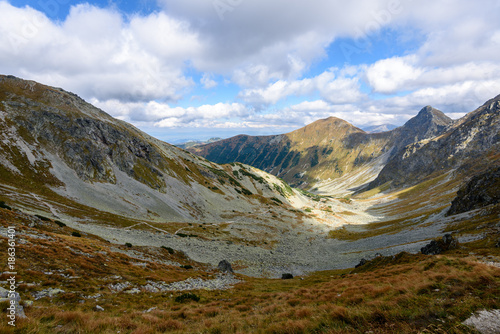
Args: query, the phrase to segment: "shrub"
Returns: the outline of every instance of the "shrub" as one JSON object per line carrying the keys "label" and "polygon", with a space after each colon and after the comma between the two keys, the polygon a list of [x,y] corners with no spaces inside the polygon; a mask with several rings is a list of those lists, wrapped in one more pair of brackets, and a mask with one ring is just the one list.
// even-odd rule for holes
{"label": "shrub", "polygon": [[52,220],[48,218],[40,215],[35,215],[36,217],[43,221],[50,221]]}
{"label": "shrub", "polygon": [[177,233],[176,235],[180,236],[178,237],[184,237],[182,238],[189,237],[198,237],[198,235],[192,234]]}
{"label": "shrub", "polygon": [[313,211],[312,210],[311,208],[306,208],[304,211],[309,213]]}
{"label": "shrub", "polygon": [[13,209],[4,202],[5,201],[0,201],[0,208],[3,208],[8,210],[12,210]]}
{"label": "shrub", "polygon": [[81,234],[77,231],[73,231],[71,235],[75,237],[81,237]]}
{"label": "shrub", "polygon": [[193,293],[185,293],[175,298],[175,302],[182,303],[186,302],[191,300],[192,301],[198,302],[200,299],[200,297]]}
{"label": "shrub", "polygon": [[190,270],[188,269],[192,269],[194,268],[190,265],[181,265],[180,267],[184,269]]}
{"label": "shrub", "polygon": [[275,197],[273,197],[270,199],[280,204],[283,204],[283,202],[277,198]]}
{"label": "shrub", "polygon": [[175,251],[171,247],[161,246],[163,249],[167,250],[169,254],[174,254]]}
{"label": "shrub", "polygon": [[55,220],[54,223],[55,223],[59,226],[61,227],[65,227],[66,225],[66,224],[58,220]]}
{"label": "shrub", "polygon": [[252,192],[245,188],[242,188],[241,191],[243,194],[249,196],[253,194]]}
{"label": "shrub", "polygon": [[126,244],[125,242],[125,246],[131,248],[132,246],[132,244],[127,242]]}

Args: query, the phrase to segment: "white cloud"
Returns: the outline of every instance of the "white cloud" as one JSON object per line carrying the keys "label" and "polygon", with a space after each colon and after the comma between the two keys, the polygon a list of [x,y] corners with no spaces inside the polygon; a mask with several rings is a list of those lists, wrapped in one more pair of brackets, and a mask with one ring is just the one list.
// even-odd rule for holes
{"label": "white cloud", "polygon": [[218,83],[212,79],[212,75],[209,74],[205,72],[200,81],[204,88],[207,89],[211,89],[217,87]]}
{"label": "white cloud", "polygon": [[[365,122],[389,122],[400,124],[419,110],[423,105],[430,104],[454,115],[469,111],[500,92],[500,24],[497,0],[457,0],[452,3],[427,0],[358,0],[349,2],[338,0],[298,1],[230,0],[158,0],[166,9],[146,15],[132,14],[127,16],[112,9],[83,4],[73,6],[68,17],[59,22],[50,21],[45,15],[29,7],[18,8],[0,0],[0,72],[35,80],[76,92],[119,118],[141,124],[169,127],[260,128],[295,126],[333,115],[361,124]],[[374,58],[368,53],[378,40],[381,29],[395,31],[398,39],[403,39],[406,34],[420,43],[385,59]],[[339,37],[361,37],[351,44],[368,59],[366,64],[350,66],[348,55],[328,47]],[[179,100],[188,101],[194,87],[219,88],[210,92],[210,104],[197,107],[175,107]],[[222,14],[213,5],[225,3]],[[284,110],[276,111],[276,104],[285,105]],[[394,40],[395,50],[402,40]],[[194,81],[191,77],[199,75],[202,79]]]}
{"label": "white cloud", "polygon": [[163,14],[152,14],[146,18],[132,17],[130,22],[125,21],[119,13],[109,9],[102,9],[86,4],[72,7],[69,15],[63,22],[57,23],[51,22],[42,14],[30,8],[16,8],[5,2],[0,3],[0,72],[10,73],[74,91],[88,98],[95,97],[99,99],[141,100],[146,101],[159,98],[175,101],[180,98],[183,90],[193,85],[192,80],[183,73],[184,62],[191,54],[196,53],[199,47],[196,34],[190,32],[186,24],[170,18]]}
{"label": "white cloud", "polygon": [[91,103],[111,114],[114,117],[127,121],[135,123],[144,123],[158,127],[176,128],[177,127],[204,127],[222,123],[232,119],[247,118],[254,113],[252,110],[241,104],[237,103],[219,103],[211,105],[207,104],[196,107],[173,107],[168,104],[152,101],[147,103],[135,102],[122,102],[115,100],[100,101],[94,98]]}
{"label": "white cloud", "polygon": [[351,67],[342,72],[337,69],[331,69],[326,71],[315,77],[291,81],[279,80],[271,84],[264,88],[256,88],[243,90],[239,96],[246,102],[257,106],[273,104],[290,96],[307,96],[317,92],[326,100],[334,104],[339,104],[352,103],[360,100],[364,96],[360,91],[360,86],[359,79],[355,77],[343,76],[341,75],[356,74]]}
{"label": "white cloud", "polygon": [[368,82],[375,92],[384,93],[393,93],[401,89],[416,79],[422,74],[422,70],[414,66],[416,58],[412,56],[403,58],[397,57],[385,59],[378,61],[367,69],[367,73],[366,74]]}

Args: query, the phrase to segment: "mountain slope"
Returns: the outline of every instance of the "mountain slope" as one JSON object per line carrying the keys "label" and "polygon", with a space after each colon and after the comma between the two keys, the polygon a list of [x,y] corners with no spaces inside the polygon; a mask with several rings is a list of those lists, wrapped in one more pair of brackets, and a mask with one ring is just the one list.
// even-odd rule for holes
{"label": "mountain slope", "polygon": [[[369,162],[380,163],[377,159],[382,157],[385,153],[390,151],[394,153],[413,142],[435,136],[453,121],[441,112],[431,107],[424,107],[418,115],[410,120],[403,126],[388,132],[369,134],[345,121],[334,117],[317,121],[302,128],[286,134],[271,136],[251,136],[241,135],[209,144],[191,148],[190,151],[219,163],[242,162],[264,170],[283,179],[292,185],[308,188],[318,182],[339,178],[366,166]],[[373,178],[378,173],[378,169],[369,174]]]}
{"label": "mountain slope", "polygon": [[448,127],[445,132],[436,137],[419,141],[402,149],[390,159],[377,178],[370,185],[370,189],[388,182],[396,187],[414,185],[430,177],[456,169],[459,175],[471,175],[499,164],[500,141],[500,95],[495,98],[488,100],[485,104]]}
{"label": "mountain slope", "polygon": [[[273,197],[287,204],[287,197],[299,196],[292,192],[283,195],[275,189],[287,188],[282,182],[270,176],[264,177],[254,174],[250,167],[238,166],[219,166],[194,156],[182,150],[155,139],[124,122],[115,119],[84,101],[77,96],[59,89],[11,77],[0,76],[0,83],[0,179],[3,184],[15,187],[28,193],[51,196],[58,196],[100,210],[137,219],[189,221],[200,219],[210,219],[221,220],[221,215],[236,212],[246,212],[254,210]],[[244,174],[238,171],[245,170]]]}

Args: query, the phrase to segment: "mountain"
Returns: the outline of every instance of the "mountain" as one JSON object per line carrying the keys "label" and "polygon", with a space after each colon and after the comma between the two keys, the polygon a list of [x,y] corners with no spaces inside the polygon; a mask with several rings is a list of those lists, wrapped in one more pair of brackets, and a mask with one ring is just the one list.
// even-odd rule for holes
{"label": "mountain", "polygon": [[396,125],[385,123],[387,124],[385,124],[366,126],[362,128],[365,132],[370,133],[377,133],[390,131],[398,127]]}
{"label": "mountain", "polygon": [[391,157],[376,179],[370,184],[371,188],[390,182],[392,186],[397,187],[413,185],[436,175],[442,174],[448,171],[455,171],[458,177],[466,177],[496,166],[499,162],[500,142],[500,96],[488,101],[482,106],[452,124],[447,123],[447,119],[441,118],[441,122],[432,129],[434,134],[442,134],[426,139],[415,137],[415,143],[404,147]]}
{"label": "mountain", "polygon": [[187,149],[196,146],[207,144],[215,142],[222,140],[222,138],[218,137],[214,137],[205,141],[197,140],[185,140],[181,142],[175,144],[175,146],[180,147],[178,148]]}
{"label": "mountain", "polygon": [[[415,117],[411,119],[403,126],[388,132],[369,134],[362,130],[343,120],[333,117],[317,121],[302,128],[286,134],[270,136],[251,136],[241,135],[209,144],[190,148],[189,151],[218,163],[241,162],[266,171],[283,179],[291,185],[304,188],[309,188],[320,182],[344,177],[366,167],[383,164],[388,155],[393,154],[407,145],[420,140],[435,136],[453,121],[440,111],[430,107],[425,107]],[[363,182],[376,176],[379,170],[375,168],[369,174],[368,179],[362,178]]]}
{"label": "mountain", "polygon": [[[180,149],[155,139],[125,122],[117,120],[86,102],[74,94],[55,88],[9,76],[0,76],[0,179],[2,184],[27,196],[46,196],[53,201],[66,203],[74,207],[85,206],[101,212],[131,219],[145,219],[149,221],[191,221],[208,220],[221,221],[238,213],[258,210],[263,204],[274,198],[285,206],[289,206],[294,197],[303,198],[292,191],[277,191],[289,188],[282,181],[244,165],[220,166]],[[278,206],[277,211],[287,210]]]}

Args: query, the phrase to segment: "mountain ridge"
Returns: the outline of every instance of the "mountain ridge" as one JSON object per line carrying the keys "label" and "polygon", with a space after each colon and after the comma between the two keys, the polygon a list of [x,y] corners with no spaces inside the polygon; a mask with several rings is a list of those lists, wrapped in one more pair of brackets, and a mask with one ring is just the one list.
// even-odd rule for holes
{"label": "mountain ridge", "polygon": [[346,121],[336,117],[331,117],[314,122],[301,128],[285,134],[269,136],[254,136],[240,135],[209,144],[194,147],[188,150],[215,162],[222,163],[240,162],[248,164],[282,178],[293,186],[308,188],[313,187],[315,183],[341,177],[346,174],[354,172],[367,163],[380,157],[389,150],[395,153],[407,145],[419,140],[435,136],[453,121],[440,111],[429,106],[423,108],[418,114],[402,126],[387,132],[369,134]]}

